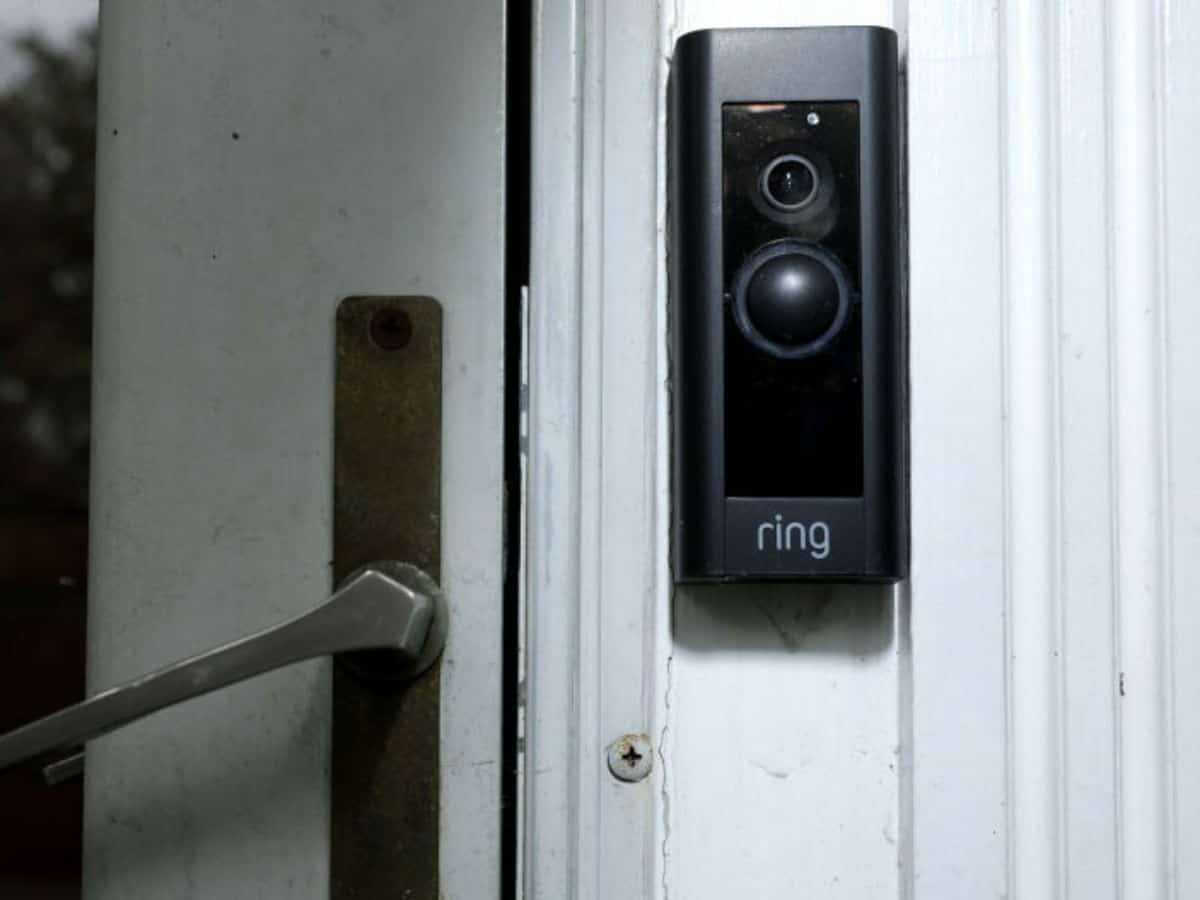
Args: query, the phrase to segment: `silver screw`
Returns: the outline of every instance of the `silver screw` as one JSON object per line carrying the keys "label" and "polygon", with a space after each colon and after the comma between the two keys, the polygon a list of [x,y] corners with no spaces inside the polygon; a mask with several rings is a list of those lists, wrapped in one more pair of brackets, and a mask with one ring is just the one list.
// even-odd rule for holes
{"label": "silver screw", "polygon": [[651,772],[653,765],[653,753],[649,738],[642,734],[627,734],[608,746],[607,751],[607,762],[611,773],[620,780],[628,782],[636,782],[642,780]]}
{"label": "silver screw", "polygon": [[820,115],[814,111],[808,113],[806,117],[807,123],[811,126],[817,126],[820,122]]}

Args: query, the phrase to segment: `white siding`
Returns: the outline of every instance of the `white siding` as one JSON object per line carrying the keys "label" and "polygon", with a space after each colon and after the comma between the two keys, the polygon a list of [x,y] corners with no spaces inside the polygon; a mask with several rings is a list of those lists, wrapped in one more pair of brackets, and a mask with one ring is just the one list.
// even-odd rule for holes
{"label": "white siding", "polygon": [[[611,897],[597,885],[633,886],[646,875],[648,835],[658,851],[653,897],[847,897],[1179,900],[1200,895],[1200,666],[1190,648],[1200,640],[1200,615],[1189,600],[1200,588],[1200,307],[1194,296],[1200,273],[1200,6],[1163,0],[799,2],[675,0],[661,4],[660,91],[676,35],[700,27],[876,23],[900,30],[907,98],[913,568],[906,589],[717,587],[673,591],[666,577],[668,479],[663,318],[643,314],[666,306],[662,248],[620,247],[636,272],[654,254],[659,273],[655,292],[637,280],[643,304],[611,309],[600,326],[579,312],[575,342],[543,342],[530,389],[551,393],[550,373],[574,372],[572,420],[586,447],[579,468],[564,444],[552,456],[557,484],[600,484],[605,495],[642,497],[648,476],[656,499],[655,541],[584,504],[572,511],[574,527],[622,546],[621,565],[658,572],[653,595],[614,592],[580,570],[538,603],[567,603],[579,647],[612,646],[607,613],[613,603],[629,646],[640,646],[654,665],[622,669],[561,661],[580,705],[556,708],[561,743],[587,734],[570,759],[587,785],[603,767],[593,708],[639,691],[653,694],[646,727],[659,745],[657,815],[648,826],[642,806],[629,816],[638,852],[586,829],[621,821],[617,807],[565,801],[559,823],[575,832],[556,838],[535,829],[529,858],[561,844],[588,848],[552,863],[571,887],[529,896]],[[636,119],[594,86],[571,96],[580,112],[537,110],[546,133],[579,141],[585,190],[622,193],[652,165],[636,155],[589,166],[587,148],[606,146],[615,131],[638,143],[653,126],[661,146],[666,120],[640,97]],[[573,65],[643,27],[644,15],[613,3],[573,3]],[[596,381],[596,363],[624,364],[608,335],[638,343],[655,328],[657,404],[648,406],[638,377]],[[601,466],[589,436],[624,430],[655,440],[655,470],[621,454]],[[584,285],[593,285],[586,260],[608,258],[612,219],[572,230]],[[530,541],[571,540],[567,533],[542,534],[534,518]],[[535,489],[530,510],[561,508]],[[557,201],[545,190],[536,208],[549,218]],[[589,296],[627,304],[606,288]],[[630,61],[653,49],[637,43]]]}
{"label": "white siding", "polygon": [[[1173,622],[1172,568],[1196,569],[1172,550],[1173,517],[1181,508],[1171,481],[1182,460],[1196,458],[1196,430],[1172,406],[1171,349],[1183,333],[1164,331],[1177,299],[1163,273],[1171,258],[1171,231],[1198,214],[1188,211],[1166,226],[1171,129],[1186,136],[1200,125],[1168,110],[1161,98],[1187,70],[1164,77],[1162,7],[1154,2],[1070,2],[1058,6],[1018,2],[1000,5],[914,4],[910,24],[910,106],[914,503],[913,655],[915,896],[1008,896],[1024,898],[1173,898],[1177,843],[1200,835],[1176,831],[1175,716],[1185,708],[1172,692],[1189,688],[1175,664],[1171,641],[1188,640]],[[940,326],[948,343],[983,341],[972,366],[951,375],[929,345]],[[927,542],[935,518],[968,516],[939,547]],[[997,192],[967,204],[962,198],[970,180],[990,180]],[[936,580],[949,567],[974,573],[952,591]],[[979,86],[961,105],[947,103],[947,84]],[[957,464],[965,478],[952,489],[940,470]],[[961,432],[955,417],[977,417],[984,431]],[[960,458],[951,463],[928,452],[935,443]],[[977,127],[950,125],[983,114]],[[981,228],[964,238],[961,222]],[[945,166],[947,146],[959,163]]]}

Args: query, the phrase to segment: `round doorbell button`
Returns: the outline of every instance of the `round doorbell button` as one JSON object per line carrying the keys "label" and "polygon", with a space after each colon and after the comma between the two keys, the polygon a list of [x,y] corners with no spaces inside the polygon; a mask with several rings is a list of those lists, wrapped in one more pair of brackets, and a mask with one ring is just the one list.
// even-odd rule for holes
{"label": "round doorbell button", "polygon": [[745,260],[733,279],[733,315],[739,329],[751,344],[770,355],[785,359],[801,359],[825,350],[842,330],[849,316],[850,292],[848,280],[840,263],[833,255],[816,244],[788,239],[761,246]]}

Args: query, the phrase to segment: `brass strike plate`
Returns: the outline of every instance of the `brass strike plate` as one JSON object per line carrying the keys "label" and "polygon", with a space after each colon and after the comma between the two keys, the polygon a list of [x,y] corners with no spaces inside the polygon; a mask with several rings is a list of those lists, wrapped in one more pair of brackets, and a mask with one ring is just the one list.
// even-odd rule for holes
{"label": "brass strike plate", "polygon": [[[347,297],[337,310],[334,457],[334,583],[363,564],[382,558],[414,563],[440,582],[442,315],[440,304],[430,297]],[[411,683],[403,685],[364,681],[340,665],[334,668],[333,699],[331,894],[334,900],[438,900],[440,767],[439,763],[440,663]]]}

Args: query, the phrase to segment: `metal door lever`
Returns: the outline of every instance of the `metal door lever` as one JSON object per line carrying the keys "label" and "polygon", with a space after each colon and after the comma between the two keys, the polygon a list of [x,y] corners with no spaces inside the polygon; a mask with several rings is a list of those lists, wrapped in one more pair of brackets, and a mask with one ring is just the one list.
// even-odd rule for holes
{"label": "metal door lever", "polygon": [[373,563],[354,572],[330,598],[307,613],[102,692],[0,737],[0,771],[43,758],[55,760],[43,770],[51,784],[65,779],[82,767],[82,747],[91,740],[161,709],[272,670],[320,656],[370,650],[391,653],[391,678],[413,678],[435,661],[444,643],[446,626],[445,603],[435,582],[416,567],[394,562]]}

